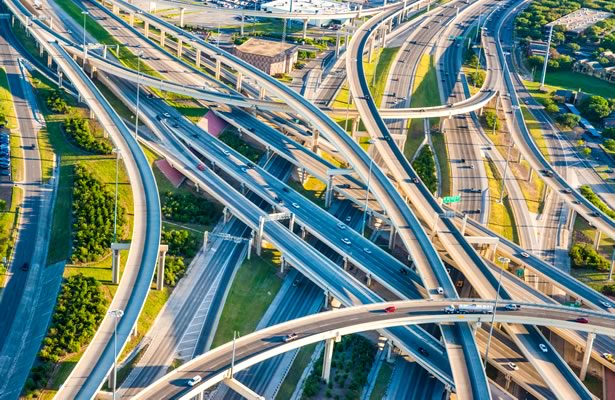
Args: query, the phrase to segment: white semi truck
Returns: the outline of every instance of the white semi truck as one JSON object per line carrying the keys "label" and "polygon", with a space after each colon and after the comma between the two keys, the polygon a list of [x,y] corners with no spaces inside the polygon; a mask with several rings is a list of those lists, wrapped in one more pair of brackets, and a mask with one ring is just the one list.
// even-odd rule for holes
{"label": "white semi truck", "polygon": [[489,304],[462,304],[457,306],[453,305],[450,305],[444,308],[444,312],[451,314],[461,314],[470,313],[477,314],[475,313],[490,314],[494,312],[494,306]]}

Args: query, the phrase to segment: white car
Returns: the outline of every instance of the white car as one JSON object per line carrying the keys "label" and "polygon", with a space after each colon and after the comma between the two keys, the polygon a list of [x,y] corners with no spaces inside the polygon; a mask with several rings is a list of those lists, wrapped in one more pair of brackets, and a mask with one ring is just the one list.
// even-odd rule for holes
{"label": "white car", "polygon": [[202,378],[200,377],[202,376],[196,375],[188,381],[188,385],[192,387],[193,386],[194,386],[200,382],[201,382]]}
{"label": "white car", "polygon": [[342,230],[346,229],[346,228],[345,224],[344,224],[340,222],[338,224],[337,222],[337,227]]}
{"label": "white car", "polygon": [[227,150],[223,150],[223,152],[226,156],[230,156],[230,152]]}
{"label": "white car", "polygon": [[602,301],[601,304],[606,308],[612,308],[612,304],[605,301]]}
{"label": "white car", "polygon": [[539,346],[540,350],[544,353],[547,353],[548,351],[548,349],[546,345],[544,344],[539,344]]}
{"label": "white car", "polygon": [[363,248],[363,251],[368,254],[372,254],[372,251],[368,248]]}
{"label": "white car", "polygon": [[514,362],[510,362],[506,365],[512,370],[515,371],[519,370],[519,368]]}
{"label": "white car", "polygon": [[294,202],[292,203],[292,207],[296,208],[294,209],[299,209],[300,207],[300,205]]}
{"label": "white car", "polygon": [[345,244],[350,246],[351,245],[351,241],[347,238],[345,237],[340,240]]}

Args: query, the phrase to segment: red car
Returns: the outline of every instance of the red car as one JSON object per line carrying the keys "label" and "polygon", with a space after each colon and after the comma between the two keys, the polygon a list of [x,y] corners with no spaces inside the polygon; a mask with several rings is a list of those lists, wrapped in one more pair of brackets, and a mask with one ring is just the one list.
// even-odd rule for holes
{"label": "red car", "polygon": [[196,167],[201,171],[204,171],[205,169],[205,165],[201,163]]}
{"label": "red car", "polygon": [[585,323],[583,324],[589,323],[589,319],[585,317],[578,317],[575,321],[578,323]]}
{"label": "red car", "polygon": [[396,307],[394,306],[391,306],[387,307],[383,310],[387,313],[394,313],[396,311]]}

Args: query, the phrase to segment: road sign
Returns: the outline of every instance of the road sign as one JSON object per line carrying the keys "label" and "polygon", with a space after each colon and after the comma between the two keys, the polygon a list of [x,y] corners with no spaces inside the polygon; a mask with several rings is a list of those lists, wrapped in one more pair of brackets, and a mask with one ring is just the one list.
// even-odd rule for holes
{"label": "road sign", "polygon": [[446,204],[459,203],[460,201],[460,195],[456,195],[458,196],[447,196],[443,198],[443,203]]}
{"label": "road sign", "polygon": [[564,302],[563,305],[571,307],[575,307],[579,308],[581,306],[580,303],[576,302]]}

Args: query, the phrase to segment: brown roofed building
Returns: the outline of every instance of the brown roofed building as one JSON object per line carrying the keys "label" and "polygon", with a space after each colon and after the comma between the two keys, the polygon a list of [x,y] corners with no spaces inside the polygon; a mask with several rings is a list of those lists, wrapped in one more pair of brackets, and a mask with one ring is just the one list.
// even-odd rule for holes
{"label": "brown roofed building", "polygon": [[233,48],[233,53],[238,57],[270,75],[282,74],[291,72],[294,64],[297,62],[298,52],[298,47],[291,44],[254,38],[251,38],[244,43]]}

